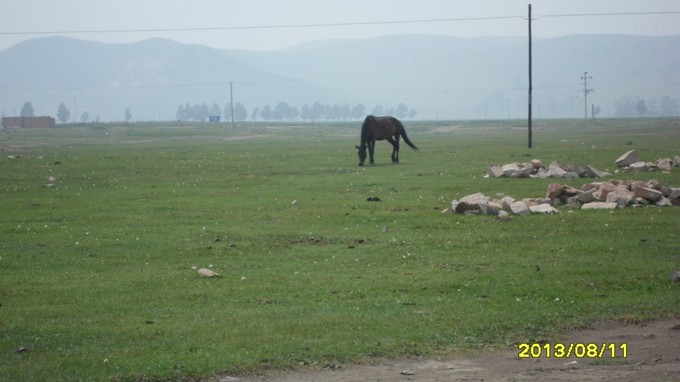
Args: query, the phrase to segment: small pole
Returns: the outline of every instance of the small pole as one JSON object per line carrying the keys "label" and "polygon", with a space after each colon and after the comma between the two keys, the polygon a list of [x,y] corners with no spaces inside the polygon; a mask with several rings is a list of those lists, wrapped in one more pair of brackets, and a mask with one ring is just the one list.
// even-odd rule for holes
{"label": "small pole", "polygon": [[532,148],[532,29],[531,24],[532,18],[532,14],[531,3],[528,6],[528,34],[529,38],[528,43],[529,43],[528,56],[529,65],[528,66],[528,76],[529,80],[528,95],[528,148]]}
{"label": "small pole", "polygon": [[580,78],[584,81],[584,103],[585,117],[586,121],[588,119],[587,112],[587,95],[588,93],[594,91],[591,89],[587,89],[587,81],[588,79],[592,79],[592,77],[587,75],[588,74],[587,70],[585,73],[584,71],[584,76]]}
{"label": "small pole", "polygon": [[229,82],[230,88],[230,99],[231,117],[231,124],[234,125],[234,113],[233,94],[233,82]]}

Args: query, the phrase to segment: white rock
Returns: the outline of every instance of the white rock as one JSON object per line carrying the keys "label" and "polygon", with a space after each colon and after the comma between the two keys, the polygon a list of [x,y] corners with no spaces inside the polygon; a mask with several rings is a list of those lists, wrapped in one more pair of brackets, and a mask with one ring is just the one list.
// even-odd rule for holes
{"label": "white rock", "polygon": [[613,209],[617,208],[618,204],[614,202],[592,202],[581,205],[583,206],[580,208],[586,210],[591,209]]}
{"label": "white rock", "polygon": [[197,274],[202,277],[215,277],[220,275],[210,269],[205,268],[201,268],[197,270]]}
{"label": "white rock", "polygon": [[534,206],[529,207],[530,212],[533,213],[552,214],[559,213],[559,210],[556,209],[549,204],[545,203]]}

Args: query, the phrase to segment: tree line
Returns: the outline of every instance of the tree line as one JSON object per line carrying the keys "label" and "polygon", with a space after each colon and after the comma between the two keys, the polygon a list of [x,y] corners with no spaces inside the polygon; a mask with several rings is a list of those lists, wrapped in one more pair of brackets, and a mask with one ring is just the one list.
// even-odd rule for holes
{"label": "tree line", "polygon": [[[310,121],[333,121],[354,120],[364,118],[367,113],[367,108],[362,102],[352,106],[348,103],[342,104],[325,104],[318,102],[311,104],[305,104],[300,108],[290,105],[286,101],[282,101],[273,106],[268,105],[257,107],[249,113],[246,107],[240,102],[235,103],[233,107],[233,120],[238,122],[247,120],[258,121],[291,121],[295,120]],[[214,102],[210,107],[207,103],[195,104],[186,103],[178,106],[176,116],[177,120],[192,121],[205,121],[212,117],[218,116],[226,121],[232,121],[232,108],[230,102],[222,108]],[[418,112],[414,109],[410,109],[405,103],[401,103],[396,107],[385,108],[379,105],[372,109],[371,114],[378,115],[393,115],[399,118],[413,118]]]}

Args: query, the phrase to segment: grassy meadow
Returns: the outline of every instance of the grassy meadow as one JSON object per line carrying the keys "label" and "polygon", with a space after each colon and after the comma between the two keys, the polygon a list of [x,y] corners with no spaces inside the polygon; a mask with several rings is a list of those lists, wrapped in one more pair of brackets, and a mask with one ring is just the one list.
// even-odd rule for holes
{"label": "grassy meadow", "polygon": [[[410,139],[421,149],[417,154],[402,143],[401,164],[391,165],[389,143],[376,144],[376,167],[359,167],[356,152],[360,123],[313,126],[271,125],[224,125],[71,127],[0,134],[0,380],[49,381],[100,380],[193,380],[221,373],[236,375],[268,369],[331,367],[383,357],[448,354],[507,346],[523,341],[545,341],[565,330],[605,320],[637,321],[680,314],[680,284],[669,282],[669,272],[680,269],[680,207],[627,208],[610,211],[566,211],[556,215],[517,216],[507,223],[489,217],[441,214],[452,200],[476,192],[517,197],[544,197],[547,185],[557,180],[483,178],[487,165],[534,159],[614,170],[614,159],[634,147],[646,161],[680,154],[680,120],[536,121],[532,149],[528,149],[524,122],[405,122]],[[658,179],[665,185],[680,187],[680,168],[668,173],[616,173],[614,179]],[[222,277],[200,279],[192,267],[210,267]],[[556,181],[578,187],[590,180]]]}

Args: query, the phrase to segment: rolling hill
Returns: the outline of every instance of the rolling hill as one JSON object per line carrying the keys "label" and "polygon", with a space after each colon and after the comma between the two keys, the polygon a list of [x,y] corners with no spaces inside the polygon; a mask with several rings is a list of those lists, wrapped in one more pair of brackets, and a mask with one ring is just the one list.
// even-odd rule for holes
{"label": "rolling hill", "polygon": [[[206,46],[181,44],[167,39],[154,38],[131,44],[107,44],[62,37],[35,38],[16,45],[0,53],[0,111],[9,116],[18,114],[24,102],[31,101],[37,114],[54,114],[62,101],[78,119],[83,110],[104,120],[122,120],[128,106],[135,120],[173,120],[179,104],[215,103],[223,108],[229,101],[229,82],[233,82],[234,102],[241,102],[250,111],[283,101],[297,107],[318,101],[325,104],[364,103],[369,113],[375,105],[394,107],[401,102],[418,111],[417,119],[475,119],[524,118],[526,114],[528,72],[527,42],[525,37],[496,37],[464,38],[430,35],[398,35],[361,40],[320,41],[269,52],[214,49]],[[535,39],[533,47],[534,116],[538,118],[581,117],[584,111],[582,74],[588,71],[589,102],[600,108],[600,116],[635,115],[634,105],[643,100],[646,107],[644,115],[677,114],[680,95],[680,36],[574,35],[548,39]]]}

